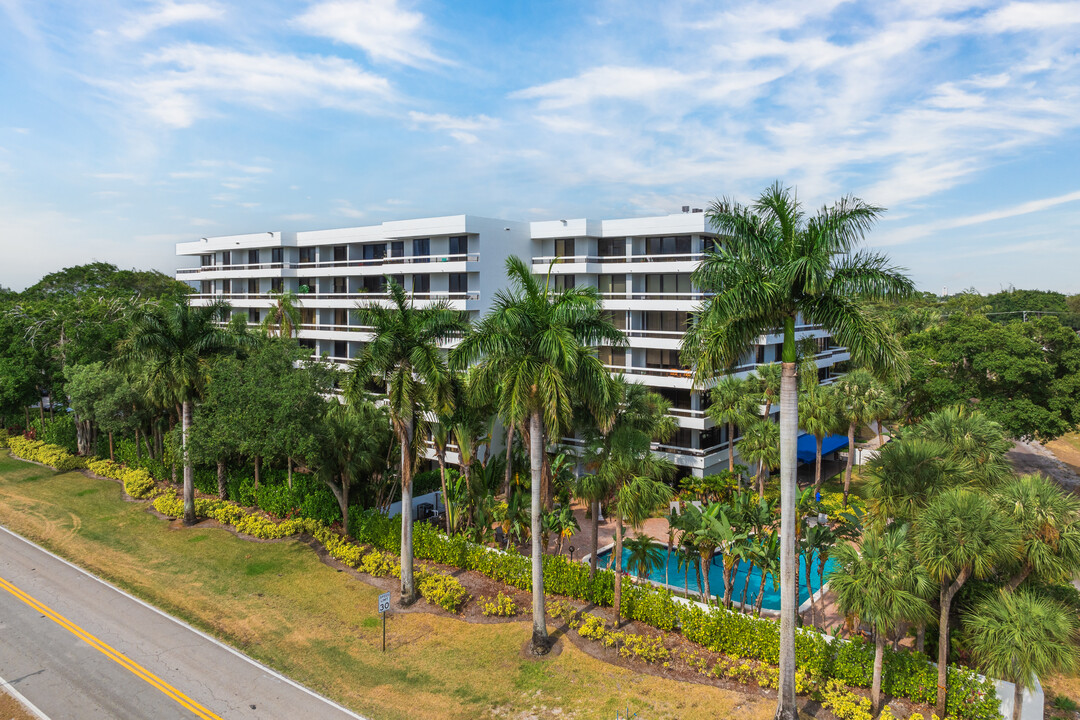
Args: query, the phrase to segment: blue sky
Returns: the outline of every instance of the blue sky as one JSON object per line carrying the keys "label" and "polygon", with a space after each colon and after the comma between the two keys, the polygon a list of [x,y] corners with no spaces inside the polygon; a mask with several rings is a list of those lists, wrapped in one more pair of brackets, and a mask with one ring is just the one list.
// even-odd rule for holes
{"label": "blue sky", "polygon": [[871,2],[436,2],[432,0],[318,0],[292,3],[171,0],[163,2],[0,0],[0,284],[18,289],[57,267],[94,260],[173,271],[175,242],[212,235],[372,224],[388,219],[463,213],[520,219],[662,215],[724,195],[748,201],[775,179],[792,184],[811,207],[850,193],[889,209],[869,243],[886,251],[927,290],[1023,286],[1080,293],[1080,2],[907,1]]}

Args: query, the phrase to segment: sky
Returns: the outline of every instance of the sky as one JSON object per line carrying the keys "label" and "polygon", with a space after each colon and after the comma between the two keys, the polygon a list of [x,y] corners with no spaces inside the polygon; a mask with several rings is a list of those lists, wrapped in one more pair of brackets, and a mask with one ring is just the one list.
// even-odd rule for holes
{"label": "sky", "polygon": [[56,268],[97,260],[170,273],[190,260],[175,257],[175,243],[213,235],[369,225],[392,219],[463,214],[521,220],[670,214],[724,197],[748,203],[775,180],[794,187],[810,211],[850,194],[887,209],[866,244],[889,254],[925,290],[1032,288],[1080,293],[1080,3],[947,0],[740,2],[333,0],[302,2],[0,0],[0,285],[20,290]]}

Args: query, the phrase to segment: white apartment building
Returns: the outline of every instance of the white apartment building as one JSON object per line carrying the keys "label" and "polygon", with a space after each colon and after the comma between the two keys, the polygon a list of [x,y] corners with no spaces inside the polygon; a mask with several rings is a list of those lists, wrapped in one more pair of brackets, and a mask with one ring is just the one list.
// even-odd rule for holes
{"label": "white apartment building", "polygon": [[[386,222],[373,226],[293,233],[271,232],[209,238],[177,244],[177,255],[199,258],[199,266],[178,269],[176,278],[195,287],[194,303],[226,300],[252,324],[260,322],[273,304],[269,291],[291,290],[297,293],[302,315],[299,339],[315,353],[343,363],[356,356],[370,336],[349,312],[359,303],[386,299],[385,276],[393,277],[420,302],[445,299],[475,320],[489,308],[496,290],[506,285],[505,259],[512,254],[531,262],[534,273],[549,274],[554,288],[582,285],[597,286],[613,322],[628,335],[628,348],[599,348],[600,357],[613,373],[622,373],[668,397],[680,428],[674,439],[654,447],[686,472],[700,477],[725,469],[730,445],[726,432],[706,416],[707,388],[693,388],[690,371],[679,362],[679,346],[690,312],[705,296],[689,282],[691,273],[715,240],[700,210],[667,216],[611,220],[574,219],[532,222],[507,221],[465,215]],[[825,383],[837,374],[836,365],[849,359],[845,349],[832,347],[829,336],[820,327],[798,326],[798,336],[817,338],[819,375]],[[760,336],[735,372],[744,375],[760,364],[779,361],[780,335]]]}

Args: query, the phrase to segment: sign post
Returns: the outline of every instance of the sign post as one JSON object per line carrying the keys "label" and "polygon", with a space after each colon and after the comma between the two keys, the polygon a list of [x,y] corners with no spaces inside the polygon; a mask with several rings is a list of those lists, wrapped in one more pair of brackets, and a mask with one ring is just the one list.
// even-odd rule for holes
{"label": "sign post", "polygon": [[391,592],[387,592],[382,594],[378,598],[378,611],[382,616],[382,628],[383,632],[382,649],[385,653],[386,643],[386,613],[390,607]]}

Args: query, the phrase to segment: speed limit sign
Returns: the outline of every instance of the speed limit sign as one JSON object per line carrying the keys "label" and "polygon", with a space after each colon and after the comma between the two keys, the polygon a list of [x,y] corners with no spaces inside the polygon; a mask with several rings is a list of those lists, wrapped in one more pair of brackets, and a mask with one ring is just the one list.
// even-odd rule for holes
{"label": "speed limit sign", "polygon": [[380,594],[378,598],[378,613],[384,613],[389,610],[391,602],[391,592],[385,592],[387,593]]}

